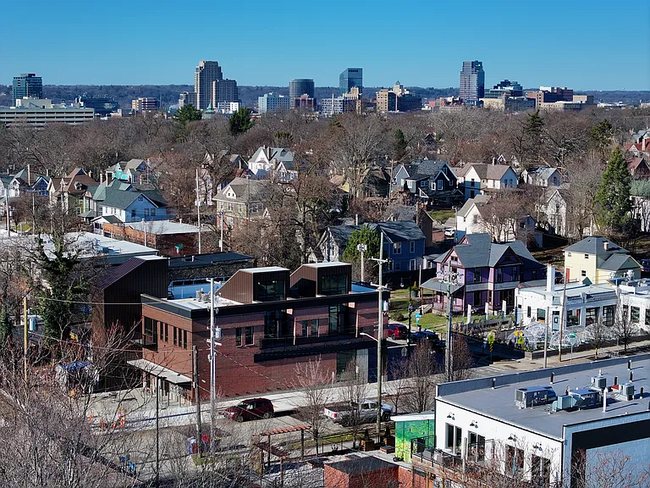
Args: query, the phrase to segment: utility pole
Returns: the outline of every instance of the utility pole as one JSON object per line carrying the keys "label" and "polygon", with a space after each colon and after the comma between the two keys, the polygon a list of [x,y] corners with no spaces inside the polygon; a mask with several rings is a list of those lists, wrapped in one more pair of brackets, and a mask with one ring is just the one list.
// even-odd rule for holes
{"label": "utility pole", "polygon": [[159,431],[159,379],[160,378],[156,377],[156,467],[155,486],[158,487],[160,486],[160,479],[159,475],[160,467]]}
{"label": "utility pole", "polygon": [[215,313],[214,300],[215,296],[214,283],[214,278],[210,278],[210,360],[211,367],[210,374],[210,451],[212,455],[214,451],[215,414],[216,392],[216,369],[215,365],[216,361],[215,352],[216,341],[215,318]]}
{"label": "utility pole", "polygon": [[367,252],[367,245],[365,244],[358,244],[356,249],[360,252],[361,260],[361,266],[360,270],[361,278],[361,282],[364,282],[364,254],[366,250]]}
{"label": "utility pole", "polygon": [[379,258],[371,258],[379,263],[378,303],[379,305],[378,326],[377,341],[377,426],[377,435],[381,436],[382,399],[382,371],[383,367],[382,354],[383,328],[383,291],[385,287],[383,285],[383,264],[389,261],[383,258],[383,251],[384,237],[383,232],[380,228],[380,252]]}
{"label": "utility pole", "polygon": [[223,244],[224,224],[224,217],[226,212],[225,210],[221,210],[216,212],[220,217],[220,237],[219,244],[220,252],[223,252]]}
{"label": "utility pole", "polygon": [[198,236],[198,249],[200,255],[201,253],[201,221],[200,208],[201,204],[199,188],[199,170],[200,169],[196,168],[196,194],[197,214]]}
{"label": "utility pole", "polygon": [[193,374],[193,384],[196,406],[196,423],[198,454],[202,456],[202,448],[201,437],[202,433],[201,418],[200,386],[198,362],[198,349],[196,345],[192,345]]}
{"label": "utility pole", "polygon": [[565,309],[566,295],[566,275],[563,280],[564,281],[563,288],[563,292],[561,306],[561,313],[559,327],[559,334],[558,355],[558,359],[561,364],[562,360],[562,351],[563,329],[565,319],[566,307]]}
{"label": "utility pole", "polygon": [[453,326],[452,322],[453,304],[453,299],[452,286],[454,285],[457,278],[456,274],[450,268],[445,277],[447,288],[448,312],[447,332],[446,355],[446,369],[447,381],[453,381]]}
{"label": "utility pole", "polygon": [[24,348],[24,376],[25,384],[27,384],[28,378],[28,314],[28,308],[27,295],[23,299],[23,318],[24,332],[23,336]]}
{"label": "utility pole", "polygon": [[6,220],[7,236],[9,237],[11,236],[10,221],[10,214],[8,196],[8,189],[6,189],[5,192],[5,202],[6,216]]}

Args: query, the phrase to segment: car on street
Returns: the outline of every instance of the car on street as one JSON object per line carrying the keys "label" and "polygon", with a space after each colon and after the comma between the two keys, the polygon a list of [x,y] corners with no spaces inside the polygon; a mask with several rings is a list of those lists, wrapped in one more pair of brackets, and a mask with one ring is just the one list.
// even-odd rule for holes
{"label": "car on street", "polygon": [[640,263],[642,267],[642,273],[650,273],[650,259],[642,259],[640,262]]}
{"label": "car on street", "polygon": [[242,400],[239,404],[230,407],[225,410],[224,417],[240,422],[251,420],[266,419],[273,417],[274,413],[274,408],[272,403],[270,400],[263,398],[253,398],[255,399]]}
{"label": "car on street", "polygon": [[406,339],[408,335],[408,329],[405,325],[399,324],[389,324],[386,329],[386,335],[388,338],[399,339]]}
{"label": "car on street", "polygon": [[411,334],[411,338],[412,342],[423,342],[428,341],[432,346],[436,347],[440,347],[444,345],[444,341],[441,341],[437,333],[427,330],[422,330]]}
{"label": "car on street", "polygon": [[[325,407],[323,412],[324,416],[344,426],[372,422],[377,419],[379,406],[377,401],[373,400],[363,400],[359,403],[342,402],[329,405]],[[382,412],[381,417],[383,421],[389,421],[392,414],[392,406],[382,402],[381,407]]]}

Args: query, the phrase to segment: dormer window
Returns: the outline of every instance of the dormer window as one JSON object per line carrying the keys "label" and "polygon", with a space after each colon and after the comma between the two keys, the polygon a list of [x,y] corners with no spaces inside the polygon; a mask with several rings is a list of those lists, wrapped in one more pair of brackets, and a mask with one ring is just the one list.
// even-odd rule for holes
{"label": "dormer window", "polygon": [[82,188],[82,184],[78,182],[76,183],[75,184],[75,189],[77,190],[81,190]]}

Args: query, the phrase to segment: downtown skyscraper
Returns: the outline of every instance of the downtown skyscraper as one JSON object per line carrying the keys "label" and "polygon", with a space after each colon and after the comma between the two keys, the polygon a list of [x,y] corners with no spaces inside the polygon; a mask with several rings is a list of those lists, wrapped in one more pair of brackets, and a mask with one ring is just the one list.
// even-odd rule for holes
{"label": "downtown skyscraper", "polygon": [[222,70],[217,61],[201,61],[196,68],[195,73],[196,108],[203,110],[207,109],[212,102],[213,90],[214,81],[219,81],[223,79]]}
{"label": "downtown skyscraper", "polygon": [[474,61],[464,61],[462,69],[460,73],[460,91],[459,95],[461,99],[468,101],[477,101],[479,99],[484,97],[485,85],[485,75],[481,61],[476,60]]}

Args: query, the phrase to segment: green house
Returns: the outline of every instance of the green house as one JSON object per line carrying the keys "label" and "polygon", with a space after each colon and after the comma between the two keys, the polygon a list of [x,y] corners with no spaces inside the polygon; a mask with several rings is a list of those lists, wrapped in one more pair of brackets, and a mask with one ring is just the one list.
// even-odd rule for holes
{"label": "green house", "polygon": [[433,449],[435,441],[435,415],[432,411],[420,413],[395,416],[391,418],[395,423],[395,456],[401,458],[406,462],[411,462],[411,458],[413,454],[420,453],[427,449]]}

